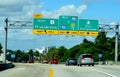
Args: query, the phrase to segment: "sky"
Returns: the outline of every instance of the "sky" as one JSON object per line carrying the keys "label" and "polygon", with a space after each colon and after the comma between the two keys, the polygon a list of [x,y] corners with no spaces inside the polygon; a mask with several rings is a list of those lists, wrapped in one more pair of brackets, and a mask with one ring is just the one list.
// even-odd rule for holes
{"label": "sky", "polygon": [[[81,19],[94,19],[99,21],[99,24],[108,24],[120,23],[120,16],[119,18],[120,12],[120,0],[0,0],[0,42],[4,48],[4,41],[5,33],[4,29],[5,25],[5,19],[8,18],[10,22],[11,20],[15,21],[20,20],[25,21],[29,21],[33,22],[33,14],[42,14],[43,16],[43,18],[57,18],[61,15],[64,15],[77,16]],[[36,35],[32,33],[33,28],[29,29],[26,29],[20,28],[18,29],[8,29],[8,39],[7,48],[12,50],[16,50],[20,49],[21,50],[26,51],[30,49],[40,48],[45,47],[55,46],[56,47],[65,46],[66,48],[70,48],[74,46],[75,45],[82,43],[84,38],[88,39],[90,41],[94,41],[96,37],[92,36],[74,36],[66,35],[68,36],[62,35]],[[108,36],[114,36],[114,32],[108,32]]]}

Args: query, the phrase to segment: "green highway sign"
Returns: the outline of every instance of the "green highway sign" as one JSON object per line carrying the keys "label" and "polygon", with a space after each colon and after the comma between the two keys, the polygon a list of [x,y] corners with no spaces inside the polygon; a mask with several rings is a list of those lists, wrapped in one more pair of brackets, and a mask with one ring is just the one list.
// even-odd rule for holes
{"label": "green highway sign", "polygon": [[79,30],[82,31],[89,31],[98,32],[98,20],[89,20],[83,19],[79,19]]}
{"label": "green highway sign", "polygon": [[58,19],[49,18],[51,19],[43,18],[34,18],[33,25],[34,23],[34,26],[33,33],[38,34],[58,34]]}
{"label": "green highway sign", "polygon": [[11,54],[11,58],[15,58],[15,54]]}
{"label": "green highway sign", "polygon": [[58,19],[53,19],[39,18],[34,18],[34,29],[38,29],[42,30],[46,29],[44,30],[58,30]]}
{"label": "green highway sign", "polygon": [[76,16],[66,16],[62,15],[64,16],[59,16],[59,34],[78,34],[79,27],[78,22],[78,17]]}
{"label": "green highway sign", "polygon": [[79,19],[78,16],[69,16],[63,15],[59,16],[59,19],[49,18],[42,18],[42,14],[34,14],[33,25],[34,25],[33,28],[33,33],[36,34],[64,34],[79,35],[84,35],[97,36],[98,34],[99,27],[98,26],[98,20],[83,19]]}
{"label": "green highway sign", "polygon": [[79,34],[84,35],[93,35],[91,36],[96,35],[94,36],[98,35],[98,31],[99,29],[98,24],[98,20],[89,20],[83,19],[79,19]]}

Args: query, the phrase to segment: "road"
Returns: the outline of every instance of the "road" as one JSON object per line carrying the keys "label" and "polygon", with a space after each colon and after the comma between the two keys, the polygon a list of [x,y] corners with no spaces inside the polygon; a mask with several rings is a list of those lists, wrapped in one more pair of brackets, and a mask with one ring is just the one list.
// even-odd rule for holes
{"label": "road", "polygon": [[120,66],[100,66],[98,65],[94,67],[85,66],[81,67],[75,66],[60,66],[60,68],[57,67],[59,66],[52,66],[55,71],[53,72],[55,72],[53,77],[120,77],[120,72],[119,74],[120,68]]}
{"label": "road", "polygon": [[120,77],[120,65],[95,65],[94,67],[90,66],[91,67],[87,66],[81,66],[83,67],[74,66],[67,66],[60,64],[56,65],[44,64],[35,63],[33,64],[16,64],[15,63],[16,67],[11,69],[5,70],[0,72],[0,77]]}

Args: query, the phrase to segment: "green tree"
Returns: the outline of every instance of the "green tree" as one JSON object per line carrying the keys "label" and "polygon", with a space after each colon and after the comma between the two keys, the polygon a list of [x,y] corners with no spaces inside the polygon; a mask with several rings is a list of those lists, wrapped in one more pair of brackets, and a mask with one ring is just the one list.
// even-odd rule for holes
{"label": "green tree", "polygon": [[99,34],[96,38],[95,40],[95,44],[98,49],[99,49],[101,50],[97,52],[102,53],[105,49],[106,51],[108,47],[107,46],[107,38],[104,32],[100,33]]}
{"label": "green tree", "polygon": [[29,59],[29,54],[25,52],[24,51],[22,57],[21,55],[21,60],[24,61],[26,61],[26,63]]}
{"label": "green tree", "polygon": [[40,63],[42,55],[37,51],[35,51],[34,54],[34,59],[35,61],[39,61]]}
{"label": "green tree", "polygon": [[59,55],[58,57],[58,50],[54,47],[49,47],[48,53],[45,55],[44,54],[44,58],[46,58],[50,60],[54,58],[58,59]]}
{"label": "green tree", "polygon": [[[105,55],[109,56],[108,57],[107,56],[108,60],[114,60],[115,48],[115,37],[111,38],[108,38],[107,47],[108,45],[108,51],[106,55],[105,53]],[[118,48],[118,50],[119,50],[119,49]]]}
{"label": "green tree", "polygon": [[82,42],[79,46],[79,51],[76,55],[77,58],[80,54],[88,54],[86,53],[91,54],[95,54],[96,48],[94,44],[94,42],[88,41],[86,38],[85,40],[84,38],[83,43]]}
{"label": "green tree", "polygon": [[40,55],[41,54],[37,51],[35,51],[34,54],[34,56],[39,57]]}
{"label": "green tree", "polygon": [[24,53],[24,52],[21,51],[21,50],[18,50],[14,51],[15,56],[16,54],[15,60],[21,62],[22,61],[22,57]]}
{"label": "green tree", "polygon": [[75,58],[77,54],[78,52],[79,54],[80,49],[80,45],[77,45],[69,49],[69,53],[71,58]]}
{"label": "green tree", "polygon": [[66,52],[69,50],[63,46],[62,46],[58,48],[58,51],[59,61],[65,61],[66,59],[66,55],[67,57]]}
{"label": "green tree", "polygon": [[2,48],[3,48],[1,44],[0,45],[0,54],[3,53]]}
{"label": "green tree", "polygon": [[30,49],[28,53],[29,57],[29,59],[33,59],[34,57],[34,53],[32,49]]}
{"label": "green tree", "polygon": [[7,53],[14,54],[15,54],[15,51],[7,49]]}
{"label": "green tree", "polygon": [[97,53],[100,54],[98,53],[103,54],[102,60],[109,60],[107,59],[111,60],[113,60],[111,59],[115,57],[113,57],[114,47],[116,47],[112,45],[114,45],[114,40],[106,37],[105,32],[101,32],[103,33],[99,33],[98,37],[95,39],[95,44],[97,49]]}

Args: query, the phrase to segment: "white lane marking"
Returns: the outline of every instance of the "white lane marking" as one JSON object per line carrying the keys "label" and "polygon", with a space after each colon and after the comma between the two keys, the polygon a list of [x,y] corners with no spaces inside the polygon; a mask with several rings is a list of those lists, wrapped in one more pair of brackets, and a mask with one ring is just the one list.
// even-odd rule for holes
{"label": "white lane marking", "polygon": [[98,70],[94,69],[90,69],[96,71],[97,71],[97,72],[105,74],[111,77],[117,77],[117,76],[110,74],[109,73]]}

